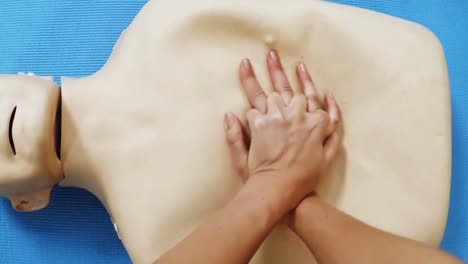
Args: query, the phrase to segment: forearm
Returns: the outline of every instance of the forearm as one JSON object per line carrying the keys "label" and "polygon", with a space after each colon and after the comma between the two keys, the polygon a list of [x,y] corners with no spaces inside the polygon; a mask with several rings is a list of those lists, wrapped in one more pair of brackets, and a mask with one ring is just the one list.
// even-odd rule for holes
{"label": "forearm", "polygon": [[264,183],[259,181],[250,181],[243,187],[233,200],[232,200],[222,209],[216,213],[176,246],[155,262],[159,264],[168,263],[191,263],[216,264],[221,263],[232,264],[248,263],[260,245],[283,215],[282,210],[277,205],[280,200],[279,193],[272,188],[265,188]]}
{"label": "forearm", "polygon": [[293,215],[292,226],[293,230],[302,238],[316,258],[320,264],[335,263],[357,263],[361,264],[370,263],[380,263],[384,264],[397,263],[423,263],[428,264],[435,263],[463,263],[451,256],[437,249],[429,247],[415,241],[407,239],[387,233],[371,227],[343,213],[321,201],[317,196],[312,196],[303,201],[295,211]]}

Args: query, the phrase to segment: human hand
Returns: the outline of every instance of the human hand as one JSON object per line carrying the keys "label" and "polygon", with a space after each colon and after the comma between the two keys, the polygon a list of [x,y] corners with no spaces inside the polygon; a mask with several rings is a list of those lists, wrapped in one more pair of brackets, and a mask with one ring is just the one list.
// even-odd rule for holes
{"label": "human hand", "polygon": [[319,179],[335,156],[339,145],[339,138],[335,131],[339,120],[339,109],[331,93],[327,93],[325,100],[326,111],[322,109],[322,101],[304,64],[297,64],[297,74],[304,94],[294,94],[285,74],[276,51],[271,51],[268,56],[267,61],[270,77],[275,91],[267,96],[257,81],[249,59],[244,59],[240,66],[239,76],[245,93],[253,108],[247,112],[247,120],[251,135],[251,145],[248,151],[240,120],[233,113],[226,114],[225,121],[227,140],[229,144],[234,167],[244,179],[261,179],[266,181],[268,186],[279,189],[285,194],[288,201],[286,210],[292,210],[301,202],[303,198],[314,191]]}

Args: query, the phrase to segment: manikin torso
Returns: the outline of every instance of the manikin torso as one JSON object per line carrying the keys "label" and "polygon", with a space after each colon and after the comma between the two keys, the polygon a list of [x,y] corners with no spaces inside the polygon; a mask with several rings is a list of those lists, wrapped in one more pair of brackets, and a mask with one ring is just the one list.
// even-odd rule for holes
{"label": "manikin torso", "polygon": [[[344,142],[340,156],[318,190],[324,199],[348,213],[376,227],[434,245],[439,243],[445,227],[450,179],[450,119],[447,75],[442,51],[437,40],[420,26],[394,18],[364,10],[329,3],[310,1],[276,1],[275,5],[261,1],[200,1],[186,3],[182,9],[176,1],[150,1],[121,37],[106,65],[94,75],[81,79],[62,78],[62,132],[61,159],[65,177],[59,184],[84,188],[96,195],[107,208],[134,263],[150,263],[188,234],[196,226],[233,196],[242,183],[231,170],[222,125],[223,114],[229,110],[242,115],[248,106],[237,81],[237,65],[243,57],[251,58],[263,87],[270,88],[264,66],[264,53],[272,47],[280,52],[293,84],[292,66],[299,58],[308,64],[319,89],[332,89],[342,107],[344,124],[340,132]],[[300,240],[285,226],[279,226],[264,244],[255,257],[252,263],[311,263],[312,257]]]}

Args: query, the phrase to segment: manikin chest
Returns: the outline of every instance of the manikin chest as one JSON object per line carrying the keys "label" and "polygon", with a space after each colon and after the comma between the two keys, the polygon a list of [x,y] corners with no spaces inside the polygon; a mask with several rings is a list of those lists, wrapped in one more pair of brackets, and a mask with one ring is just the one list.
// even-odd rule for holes
{"label": "manikin chest", "polygon": [[[85,188],[95,194],[105,205],[118,227],[123,242],[135,263],[150,263],[185,236],[199,223],[220,207],[235,193],[242,183],[231,171],[223,134],[222,117],[225,112],[232,111],[241,115],[248,107],[237,80],[237,65],[243,57],[250,57],[266,90],[270,87],[264,67],[263,57],[268,48],[276,48],[282,55],[292,83],[297,83],[291,71],[296,60],[301,59],[309,65],[320,90],[333,89],[342,107],[344,119],[342,152],[332,171],[319,190],[322,197],[346,212],[377,227],[435,245],[440,241],[445,224],[450,178],[450,123],[447,76],[442,52],[436,39],[420,27],[401,20],[353,8],[333,4],[310,1],[293,5],[281,2],[265,8],[259,3],[218,3],[207,1],[191,4],[182,10],[170,1],[150,1],[118,42],[108,63],[95,75],[82,79],[63,79],[62,155],[66,178],[61,184]],[[310,255],[299,240],[284,227],[280,227],[256,257],[256,263],[309,263]],[[434,210],[425,213],[418,209],[431,205]],[[287,4],[288,16],[278,15]]]}

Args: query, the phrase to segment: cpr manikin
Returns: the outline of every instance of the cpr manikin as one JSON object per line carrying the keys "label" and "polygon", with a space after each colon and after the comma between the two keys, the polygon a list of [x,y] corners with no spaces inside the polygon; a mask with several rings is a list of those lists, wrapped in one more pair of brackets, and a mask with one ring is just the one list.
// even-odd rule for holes
{"label": "cpr manikin", "polygon": [[[308,65],[318,88],[333,90],[343,111],[343,146],[340,156],[318,191],[325,200],[352,215],[376,227],[437,246],[444,231],[447,213],[450,181],[450,110],[447,75],[443,52],[437,39],[421,26],[388,16],[360,9],[318,1],[225,1],[186,1],[182,9],[180,1],[159,0],[148,3],[121,37],[106,65],[94,75],[81,79],[62,78],[61,89],[49,80],[27,75],[0,75],[0,195],[9,198],[16,209],[22,211],[36,210],[48,205],[50,189],[57,183],[87,189],[99,198],[108,210],[134,263],[150,263],[188,234],[200,223],[233,196],[241,183],[231,169],[222,123],[224,113],[230,111],[241,115],[249,108],[237,79],[237,66],[243,57],[251,58],[263,87],[270,87],[264,65],[264,55],[271,47],[278,50],[294,87],[293,65],[300,59]],[[265,242],[251,263],[259,264],[292,263],[313,263],[311,255],[299,239],[285,226],[280,226]],[[56,142],[61,136],[61,148]]]}

